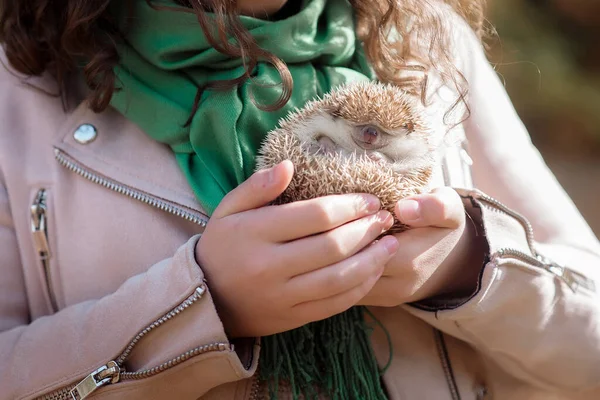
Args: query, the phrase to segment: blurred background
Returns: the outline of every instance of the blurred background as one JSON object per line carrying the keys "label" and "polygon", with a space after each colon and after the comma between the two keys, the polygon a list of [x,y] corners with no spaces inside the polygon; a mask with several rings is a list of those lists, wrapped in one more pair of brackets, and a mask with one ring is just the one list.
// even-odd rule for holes
{"label": "blurred background", "polygon": [[488,20],[496,28],[498,35],[489,39],[488,56],[498,71],[517,110],[530,132],[533,141],[560,182],[570,195],[597,235],[600,235],[600,0],[488,0]]}

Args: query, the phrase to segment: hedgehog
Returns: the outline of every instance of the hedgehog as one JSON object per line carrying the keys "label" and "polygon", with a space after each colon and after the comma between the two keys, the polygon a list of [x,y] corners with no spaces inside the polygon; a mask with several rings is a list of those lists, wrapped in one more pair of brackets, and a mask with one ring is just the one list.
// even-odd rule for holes
{"label": "hedgehog", "polygon": [[[424,108],[418,98],[393,85],[374,82],[361,82],[342,86],[319,99],[313,100],[280,121],[278,127],[268,133],[259,150],[257,158],[257,170],[271,167],[287,159],[295,165],[295,173],[288,188],[275,200],[274,204],[281,204],[335,194],[360,193],[373,194],[380,199],[382,208],[394,215],[394,206],[400,199],[427,191],[437,159],[436,149],[431,130],[425,119]],[[407,227],[396,220],[388,233],[404,231]]]}

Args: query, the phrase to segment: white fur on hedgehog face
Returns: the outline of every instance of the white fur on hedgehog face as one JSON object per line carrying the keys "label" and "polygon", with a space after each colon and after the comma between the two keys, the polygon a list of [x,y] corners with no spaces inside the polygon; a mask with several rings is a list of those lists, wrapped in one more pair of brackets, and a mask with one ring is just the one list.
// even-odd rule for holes
{"label": "white fur on hedgehog face", "polygon": [[404,172],[427,165],[432,161],[433,155],[431,146],[424,132],[411,132],[405,129],[393,131],[386,131],[374,124],[368,125],[356,125],[345,119],[323,112],[310,117],[294,129],[300,140],[312,153],[331,154],[337,153],[343,156],[364,155],[376,162],[390,163],[395,171]]}

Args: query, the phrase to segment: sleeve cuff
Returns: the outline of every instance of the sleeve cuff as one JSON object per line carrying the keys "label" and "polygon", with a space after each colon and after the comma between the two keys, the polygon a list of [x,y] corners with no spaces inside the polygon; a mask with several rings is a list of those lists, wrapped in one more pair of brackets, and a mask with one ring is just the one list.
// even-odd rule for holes
{"label": "sleeve cuff", "polygon": [[455,309],[466,303],[478,294],[481,288],[482,279],[485,267],[490,262],[489,244],[482,219],[482,212],[481,207],[473,197],[461,190],[457,190],[462,199],[467,217],[467,223],[473,224],[476,231],[477,236],[484,236],[487,244],[484,260],[481,266],[474,291],[468,294],[454,295],[447,294],[426,299],[409,304],[413,307],[423,311],[435,312],[442,310],[450,310]]}

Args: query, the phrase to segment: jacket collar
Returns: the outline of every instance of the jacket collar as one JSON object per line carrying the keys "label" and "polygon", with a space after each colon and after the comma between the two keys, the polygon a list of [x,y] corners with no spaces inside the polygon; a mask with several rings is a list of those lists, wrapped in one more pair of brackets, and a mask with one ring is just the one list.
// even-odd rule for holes
{"label": "jacket collar", "polygon": [[[168,147],[153,140],[146,135],[136,126],[112,108],[100,114],[95,113],[89,109],[86,102],[82,102],[72,113],[60,129],[59,140],[54,144],[55,150],[69,157],[88,175],[92,174],[147,195],[206,215],[193,193],[179,167],[172,152]],[[91,125],[95,129],[96,135],[95,139],[85,144],[77,140],[75,133],[83,124]]]}

